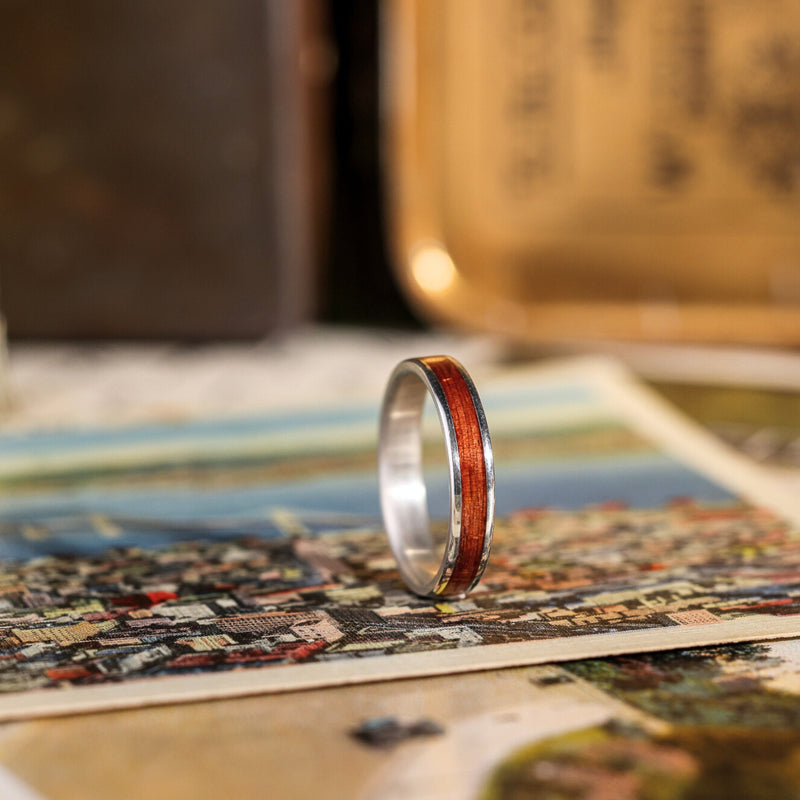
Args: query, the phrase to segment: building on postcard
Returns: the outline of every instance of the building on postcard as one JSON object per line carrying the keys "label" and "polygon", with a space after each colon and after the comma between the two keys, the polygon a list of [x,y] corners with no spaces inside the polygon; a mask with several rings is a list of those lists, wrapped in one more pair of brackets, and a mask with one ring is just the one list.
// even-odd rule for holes
{"label": "building on postcard", "polygon": [[217,620],[215,627],[224,633],[241,634],[268,634],[283,630],[288,630],[291,626],[313,624],[318,620],[318,613],[314,611],[293,611],[287,612],[275,611],[268,612],[238,615],[224,617]]}

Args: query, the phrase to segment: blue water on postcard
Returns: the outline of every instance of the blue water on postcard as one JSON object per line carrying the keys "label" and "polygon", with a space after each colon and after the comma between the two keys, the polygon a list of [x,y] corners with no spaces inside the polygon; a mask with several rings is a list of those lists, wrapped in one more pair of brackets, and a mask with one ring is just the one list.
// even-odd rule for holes
{"label": "blue water on postcard", "polygon": [[[100,554],[110,547],[154,547],[178,540],[256,535],[270,538],[286,534],[279,520],[284,509],[295,513],[307,530],[317,533],[349,527],[381,525],[376,472],[372,471],[277,483],[218,488],[171,487],[134,489],[80,489],[3,500],[0,510],[0,558],[22,559],[50,553]],[[634,508],[656,508],[678,497],[690,497],[701,502],[722,503],[735,499],[731,493],[669,456],[656,453],[618,455],[497,465],[496,506],[498,516],[523,507],[544,506],[568,510],[610,501],[620,501]],[[445,482],[438,480],[429,483],[431,508],[446,508]],[[109,521],[97,524],[98,515]]]}

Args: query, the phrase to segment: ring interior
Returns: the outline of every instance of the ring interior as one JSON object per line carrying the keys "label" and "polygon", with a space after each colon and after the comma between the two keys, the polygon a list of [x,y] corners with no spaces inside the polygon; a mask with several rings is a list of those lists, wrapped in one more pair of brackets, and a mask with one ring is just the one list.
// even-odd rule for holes
{"label": "ring interior", "polygon": [[386,397],[382,419],[380,471],[381,499],[389,541],[409,587],[419,594],[432,594],[439,585],[444,560],[435,543],[431,531],[427,503],[427,493],[423,477],[422,450],[422,414],[428,390],[422,379],[413,372],[404,372],[397,376]]}

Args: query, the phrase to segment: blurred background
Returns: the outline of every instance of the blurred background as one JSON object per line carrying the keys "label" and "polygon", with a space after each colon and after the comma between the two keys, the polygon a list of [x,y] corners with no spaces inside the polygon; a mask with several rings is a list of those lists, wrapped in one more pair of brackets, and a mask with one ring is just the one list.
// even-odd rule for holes
{"label": "blurred background", "polygon": [[[0,0],[0,307],[13,354],[31,354],[31,342],[277,343],[315,324],[491,336],[509,359],[585,350],[620,354],[676,400],[740,444],[780,420],[776,453],[799,452],[800,326],[800,2],[796,0],[577,0],[568,4],[549,0],[121,0]],[[730,395],[733,387],[771,395],[746,402]]]}
{"label": "blurred background", "polygon": [[0,299],[11,338],[254,339],[311,319],[405,323],[412,320],[389,275],[379,168],[378,4],[371,2],[240,0],[80,2],[1,0],[0,13]]}

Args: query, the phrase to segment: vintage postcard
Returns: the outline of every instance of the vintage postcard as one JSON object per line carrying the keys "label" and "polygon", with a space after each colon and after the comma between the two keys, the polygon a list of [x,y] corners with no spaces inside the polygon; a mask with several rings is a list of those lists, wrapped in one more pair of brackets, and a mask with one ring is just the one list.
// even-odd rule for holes
{"label": "vintage postcard", "polygon": [[[176,426],[0,436],[0,718],[9,719],[468,671],[800,634],[800,513],[792,499],[760,472],[670,411],[612,363],[578,361],[504,376],[481,389],[495,445],[498,515],[492,559],[479,589],[462,601],[436,603],[409,595],[400,581],[380,524],[375,469],[376,403]],[[443,505],[441,471],[433,458],[428,498],[433,509]]]}
{"label": "vintage postcard", "polygon": [[[399,800],[406,797],[461,800],[510,800],[521,797],[618,798],[657,800],[664,798],[726,798],[791,800],[800,793],[800,639],[777,642],[720,646],[586,661],[508,672],[506,679],[517,684],[517,702],[507,696],[488,709],[478,699],[473,713],[459,714],[436,707],[436,687],[428,686],[439,735],[398,747],[368,779],[358,795],[363,800]],[[497,693],[498,672],[476,694]]]}
{"label": "vintage postcard", "polygon": [[[800,639],[680,650],[548,665],[318,689],[306,691],[39,720],[4,726],[0,741],[0,762],[46,800],[84,800],[96,797],[211,800],[220,796],[381,800],[511,800],[522,797],[563,797],[593,799],[727,798],[792,800],[800,790],[796,756],[800,750]],[[203,754],[202,770],[197,768],[197,754]]]}

